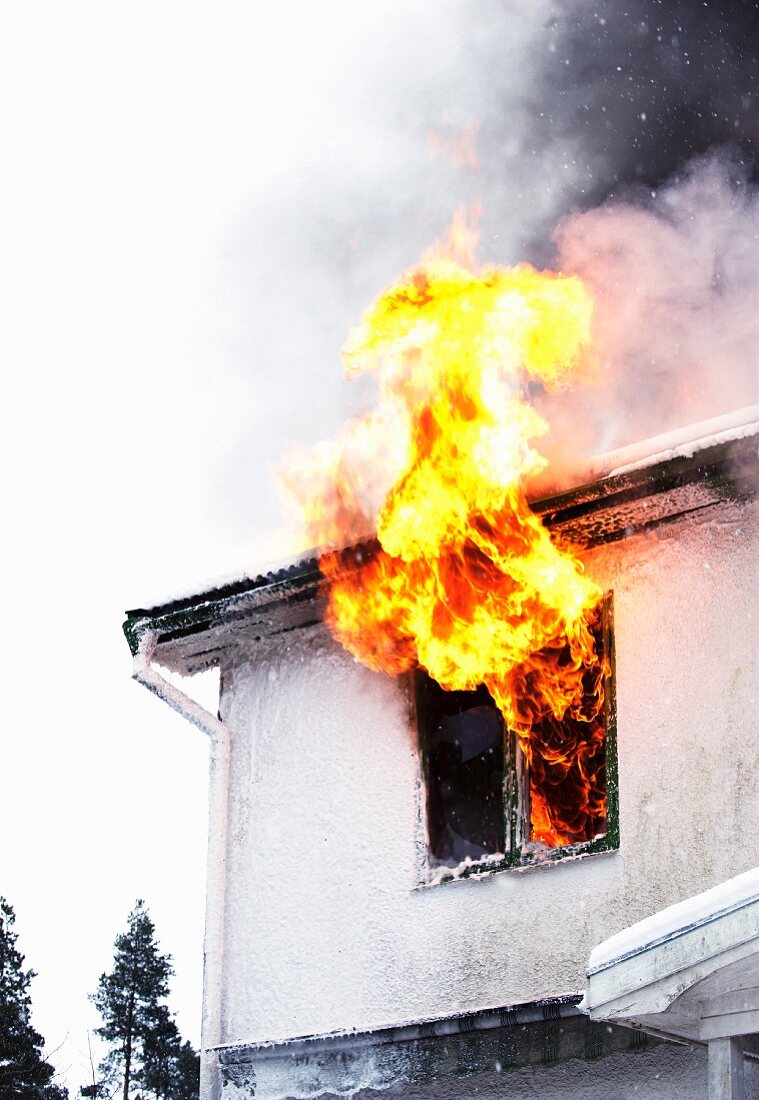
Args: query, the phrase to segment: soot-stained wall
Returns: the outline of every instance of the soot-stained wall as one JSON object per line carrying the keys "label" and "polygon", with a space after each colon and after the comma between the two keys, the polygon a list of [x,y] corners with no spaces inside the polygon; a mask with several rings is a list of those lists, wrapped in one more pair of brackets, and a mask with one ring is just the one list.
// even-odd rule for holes
{"label": "soot-stained wall", "polygon": [[589,552],[586,569],[614,596],[616,647],[621,850],[577,860],[418,889],[421,846],[424,842],[419,758],[403,684],[362,668],[318,626],[291,634],[276,644],[241,646],[238,659],[222,670],[222,716],[230,728],[229,766],[216,766],[211,825],[222,870],[211,868],[214,970],[207,973],[206,1035],[219,1043],[273,1041],[339,1029],[367,1029],[582,990],[589,951],[612,933],[673,902],[696,893],[756,864],[759,832],[759,797],[753,728],[757,677],[755,560],[759,519],[756,505],[726,504]]}

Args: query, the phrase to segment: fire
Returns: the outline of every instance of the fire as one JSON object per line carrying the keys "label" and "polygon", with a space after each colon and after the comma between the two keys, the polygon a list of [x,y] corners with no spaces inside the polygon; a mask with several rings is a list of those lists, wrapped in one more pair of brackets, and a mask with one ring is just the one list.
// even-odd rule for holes
{"label": "fire", "polygon": [[[320,558],[329,596],[326,620],[334,636],[367,667],[396,675],[421,666],[446,690],[472,690],[483,683],[520,741],[529,765],[531,838],[553,846],[590,838],[605,812],[602,768],[604,660],[597,651],[599,589],[570,550],[558,547],[528,505],[524,480],[547,465],[535,445],[548,426],[527,400],[535,388],[549,390],[589,380],[592,302],[580,279],[529,267],[473,267],[471,227],[462,219],[453,227],[458,239],[425,255],[422,262],[376,298],[342,350],[348,378],[371,371],[380,383],[380,410],[349,425],[353,457],[386,451],[392,436],[393,479],[374,516],[377,543],[356,551],[328,550]],[[316,456],[324,491],[314,495],[313,480],[305,482],[312,536],[340,547],[360,510],[364,463],[345,464],[345,443],[339,442]]]}

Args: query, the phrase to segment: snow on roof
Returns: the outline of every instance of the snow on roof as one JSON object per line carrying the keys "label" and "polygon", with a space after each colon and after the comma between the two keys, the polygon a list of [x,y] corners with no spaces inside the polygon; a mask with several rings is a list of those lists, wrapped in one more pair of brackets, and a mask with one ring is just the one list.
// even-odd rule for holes
{"label": "snow on roof", "polygon": [[[717,445],[739,440],[759,432],[759,405],[752,405],[631,444],[600,455],[593,456],[561,471],[561,485],[557,484],[550,468],[537,475],[535,484],[541,497],[545,492],[558,492],[604,479],[652,467],[675,458],[692,458],[702,451]],[[533,497],[528,486],[528,496]]]}
{"label": "snow on roof", "polygon": [[692,457],[699,451],[717,444],[740,439],[755,433],[759,428],[759,405],[754,405],[682,428],[624,447],[591,460],[595,477],[613,476],[648,466],[677,457]]}
{"label": "snow on roof", "polygon": [[699,894],[672,905],[619,932],[597,946],[591,953],[588,966],[589,977],[628,958],[653,948],[677,936],[696,929],[759,900],[759,866]]}
{"label": "snow on roof", "polygon": [[281,583],[308,573],[315,573],[318,569],[318,551],[311,551],[299,556],[295,561],[275,564],[261,572],[235,576],[217,577],[206,585],[198,585],[191,590],[179,591],[158,604],[149,607],[129,609],[126,613],[129,619],[158,616],[192,607],[200,601],[211,602],[239,595],[261,588]]}

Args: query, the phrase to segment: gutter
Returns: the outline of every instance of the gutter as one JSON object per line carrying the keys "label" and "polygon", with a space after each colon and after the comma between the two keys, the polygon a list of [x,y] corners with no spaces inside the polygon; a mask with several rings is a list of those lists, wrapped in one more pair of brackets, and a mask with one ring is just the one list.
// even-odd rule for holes
{"label": "gutter", "polygon": [[581,994],[564,994],[533,1001],[486,1009],[452,1016],[428,1018],[424,1020],[363,1031],[348,1030],[270,1041],[222,1044],[216,1049],[229,1061],[240,1057],[259,1058],[287,1056],[297,1057],[334,1050],[389,1045],[426,1039],[464,1035],[588,1015],[580,1009]]}

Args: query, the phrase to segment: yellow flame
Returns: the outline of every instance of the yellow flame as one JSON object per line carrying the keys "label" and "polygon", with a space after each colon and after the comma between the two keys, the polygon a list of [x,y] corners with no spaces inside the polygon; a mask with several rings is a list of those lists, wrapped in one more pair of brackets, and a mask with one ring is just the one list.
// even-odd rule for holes
{"label": "yellow flame", "polygon": [[[548,426],[527,400],[532,386],[548,390],[588,380],[592,300],[579,278],[534,269],[530,266],[473,268],[473,232],[466,219],[457,218],[447,245],[428,252],[423,261],[380,295],[348,337],[343,354],[348,377],[370,372],[378,377],[384,411],[350,423],[355,464],[341,465],[345,441],[333,448],[325,464],[329,489],[313,493],[314,481],[299,480],[314,538],[339,546],[359,513],[364,459],[386,449],[388,434],[395,439],[394,475],[374,518],[379,549],[359,560],[334,552],[324,554],[321,567],[329,583],[327,622],[339,641],[369,667],[396,674],[420,665],[446,690],[468,690],[485,684],[527,753],[544,767],[577,772],[580,798],[597,813],[592,777],[584,776],[585,737],[575,735],[571,743],[541,744],[537,731],[547,716],[583,724],[598,738],[597,721],[603,698],[603,662],[596,653],[591,625],[600,592],[574,555],[556,546],[526,501],[523,480],[546,465],[535,445]],[[533,791],[532,834],[550,844],[579,838],[584,826],[572,823],[537,790]]]}

